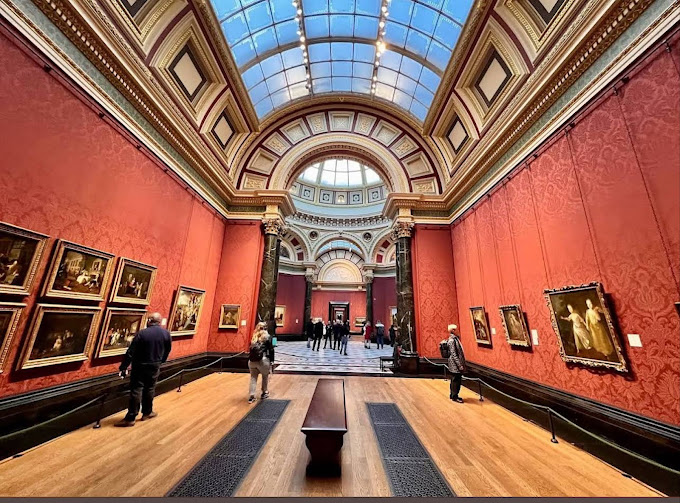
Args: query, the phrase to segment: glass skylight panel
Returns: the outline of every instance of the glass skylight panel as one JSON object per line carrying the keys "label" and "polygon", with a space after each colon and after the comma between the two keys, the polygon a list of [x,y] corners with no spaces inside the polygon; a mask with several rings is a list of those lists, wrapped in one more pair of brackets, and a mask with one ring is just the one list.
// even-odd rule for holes
{"label": "glass skylight panel", "polygon": [[323,42],[319,43],[311,43],[309,47],[310,69],[312,81],[313,91],[318,94],[330,92],[351,92],[369,94],[375,56],[375,46],[363,43],[341,42]]}
{"label": "glass skylight panel", "polygon": [[378,174],[372,169],[367,167],[364,171],[365,181],[366,179],[366,184],[372,184],[376,183],[380,181],[380,178]]}

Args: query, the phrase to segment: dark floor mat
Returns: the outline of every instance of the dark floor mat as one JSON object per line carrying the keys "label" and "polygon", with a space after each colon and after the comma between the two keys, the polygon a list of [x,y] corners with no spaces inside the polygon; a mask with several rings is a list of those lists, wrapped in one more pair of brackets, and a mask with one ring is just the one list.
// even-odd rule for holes
{"label": "dark floor mat", "polygon": [[378,443],[385,468],[394,497],[451,497],[456,496],[439,471],[431,458],[396,405],[392,403],[367,403],[370,418]]}
{"label": "dark floor mat", "polygon": [[207,455],[168,493],[169,497],[231,497],[247,473],[287,407],[289,400],[278,400],[268,399],[258,403],[226,436],[222,438]]}

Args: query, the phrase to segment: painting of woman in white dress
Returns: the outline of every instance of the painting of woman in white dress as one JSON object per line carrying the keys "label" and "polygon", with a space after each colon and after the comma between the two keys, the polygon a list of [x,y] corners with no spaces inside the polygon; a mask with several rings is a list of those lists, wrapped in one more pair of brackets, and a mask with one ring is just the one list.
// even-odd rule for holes
{"label": "painting of woman in white dress", "polygon": [[627,366],[606,302],[601,284],[597,282],[576,287],[568,287],[552,290],[545,290],[544,292],[551,314],[553,327],[558,338],[561,356],[564,361],[581,363],[586,365],[610,367],[620,371],[627,371]]}

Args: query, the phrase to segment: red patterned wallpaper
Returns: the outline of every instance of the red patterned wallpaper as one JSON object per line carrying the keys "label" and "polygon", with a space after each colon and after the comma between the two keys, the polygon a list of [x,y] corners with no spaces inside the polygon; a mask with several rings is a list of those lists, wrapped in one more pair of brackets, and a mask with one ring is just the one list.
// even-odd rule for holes
{"label": "red patterned wallpaper", "polygon": [[321,290],[313,290],[312,299],[312,317],[321,317],[325,322],[328,318],[329,302],[350,302],[350,318],[351,330],[358,330],[354,325],[354,321],[356,317],[366,317],[366,291]]}
{"label": "red patterned wallpaper", "polygon": [[450,323],[458,323],[458,310],[451,238],[448,226],[417,225],[412,240],[412,263],[414,279],[414,296],[416,315],[416,331],[417,337],[416,348],[421,356],[431,357],[440,357],[438,346],[440,341],[448,337],[447,328]]}
{"label": "red patterned wallpaper", "polygon": [[284,325],[277,328],[277,334],[293,334],[297,335],[303,333],[305,324],[304,315],[304,307],[306,284],[305,276],[301,275],[279,274],[277,288],[277,299],[276,304],[286,306],[286,310],[284,320]]}
{"label": "red patterned wallpaper", "polygon": [[[43,257],[33,296],[29,297],[0,380],[0,396],[10,395],[112,372],[117,368],[120,356],[18,372],[14,369],[56,237],[157,266],[158,272],[149,310],[169,315],[175,290],[179,283],[208,290],[208,294],[197,335],[175,339],[171,359],[206,351],[214,285],[217,277],[225,222],[207,208],[47,73],[6,38],[0,34],[0,111],[2,134],[0,145],[0,176],[4,182],[0,203],[0,220],[47,234],[51,237],[47,252]],[[17,301],[16,297],[7,296],[3,301]]]}
{"label": "red patterned wallpaper", "polygon": [[[680,254],[680,124],[677,105],[680,101],[680,68],[670,52],[656,51],[618,93],[606,96],[567,135],[563,135],[535,159],[452,228],[452,245],[463,343],[468,360],[676,425],[680,422],[680,322],[673,303],[679,301]],[[632,368],[628,376],[577,366],[568,368],[558,354],[558,346],[542,290],[600,280],[610,297],[622,336],[622,345]],[[527,315],[529,328],[538,330],[539,344],[528,351],[511,347],[506,343],[497,306],[508,303],[520,303]],[[475,344],[468,312],[472,305],[484,305],[495,333],[492,348]],[[640,334],[643,347],[629,347],[626,333]]]}
{"label": "red patterned wallpaper", "polygon": [[[221,252],[221,261],[215,291],[215,295],[207,347],[207,351],[224,352],[244,352],[248,347],[255,323],[256,308],[263,250],[263,237],[261,221],[230,221],[225,228]],[[246,320],[246,326],[240,325],[238,330],[217,328],[222,304],[239,304],[241,308],[241,320]]]}
{"label": "red patterned wallpaper", "polygon": [[396,307],[397,303],[396,286],[396,277],[375,277],[373,283],[373,300],[374,322],[381,321],[386,326],[386,332],[390,325],[390,307]]}

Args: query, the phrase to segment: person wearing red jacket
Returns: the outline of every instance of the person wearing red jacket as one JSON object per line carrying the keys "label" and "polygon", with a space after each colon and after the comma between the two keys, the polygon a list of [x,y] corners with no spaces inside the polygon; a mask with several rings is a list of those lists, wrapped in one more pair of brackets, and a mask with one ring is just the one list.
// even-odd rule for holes
{"label": "person wearing red jacket", "polygon": [[372,326],[369,320],[364,325],[364,347],[370,349],[370,345],[372,332]]}

